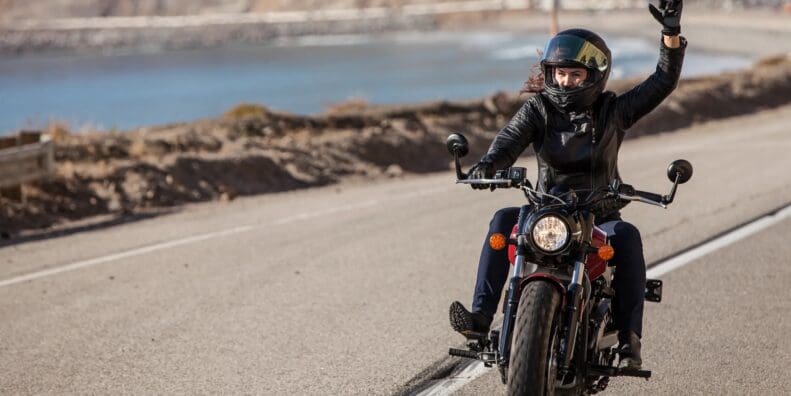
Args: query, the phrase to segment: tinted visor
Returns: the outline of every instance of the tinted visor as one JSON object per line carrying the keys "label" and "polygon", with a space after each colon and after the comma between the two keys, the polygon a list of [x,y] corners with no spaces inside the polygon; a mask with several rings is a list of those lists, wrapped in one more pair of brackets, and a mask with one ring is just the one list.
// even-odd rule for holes
{"label": "tinted visor", "polygon": [[579,37],[570,35],[558,35],[551,39],[545,48],[541,62],[544,63],[561,65],[565,63],[576,63],[581,64],[589,68],[604,72],[609,66],[609,62],[605,53],[600,50],[590,42]]}

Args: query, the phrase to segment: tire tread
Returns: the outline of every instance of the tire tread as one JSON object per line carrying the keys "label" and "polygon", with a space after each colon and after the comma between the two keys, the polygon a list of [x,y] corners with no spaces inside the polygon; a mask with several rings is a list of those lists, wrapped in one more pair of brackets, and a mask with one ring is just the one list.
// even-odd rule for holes
{"label": "tire tread", "polygon": [[547,389],[545,374],[547,365],[549,344],[553,325],[556,316],[559,311],[560,295],[553,285],[542,281],[536,281],[528,284],[522,292],[514,330],[514,339],[511,350],[511,357],[508,381],[508,395],[540,395],[551,394],[553,389]]}

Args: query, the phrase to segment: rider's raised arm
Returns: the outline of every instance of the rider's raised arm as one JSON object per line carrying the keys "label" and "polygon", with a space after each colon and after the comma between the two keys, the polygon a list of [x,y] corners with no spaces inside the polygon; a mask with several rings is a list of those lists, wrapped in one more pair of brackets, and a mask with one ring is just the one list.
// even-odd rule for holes
{"label": "rider's raised arm", "polygon": [[669,36],[664,36],[661,45],[659,60],[655,72],[644,81],[625,93],[617,97],[615,104],[614,119],[620,123],[623,130],[628,129],[642,117],[658,106],[677,86],[683,62],[687,42],[683,37],[677,36],[681,44],[676,48],[672,48],[667,45],[671,42],[665,39]]}
{"label": "rider's raised arm", "polygon": [[482,160],[493,164],[494,169],[503,169],[512,165],[529,144],[533,142],[543,126],[543,121],[547,115],[541,113],[543,107],[539,106],[538,97],[534,96],[527,100],[512,118],[508,124],[500,130],[491,144],[487,153]]}

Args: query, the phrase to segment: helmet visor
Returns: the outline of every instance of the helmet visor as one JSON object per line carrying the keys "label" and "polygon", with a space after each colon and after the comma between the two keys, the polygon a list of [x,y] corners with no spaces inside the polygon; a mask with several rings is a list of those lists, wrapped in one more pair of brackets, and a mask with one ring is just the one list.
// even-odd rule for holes
{"label": "helmet visor", "polygon": [[542,63],[563,65],[564,63],[575,64],[580,64],[586,67],[603,72],[609,67],[609,62],[605,53],[600,50],[590,42],[579,37],[570,35],[558,35],[551,39],[543,52]]}

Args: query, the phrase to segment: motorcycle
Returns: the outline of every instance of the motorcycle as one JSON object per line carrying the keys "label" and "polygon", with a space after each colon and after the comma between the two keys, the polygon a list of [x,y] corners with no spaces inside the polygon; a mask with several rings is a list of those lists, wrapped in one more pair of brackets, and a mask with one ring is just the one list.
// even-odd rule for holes
{"label": "motorcycle", "polygon": [[[460,160],[469,150],[466,138],[460,134],[451,134],[446,141],[447,148],[454,158],[458,183],[487,185],[493,188],[516,188],[521,190],[529,203],[521,207],[518,221],[508,239],[497,241],[490,238],[490,243],[507,243],[509,259],[513,267],[504,302],[502,326],[487,333],[467,333],[467,349],[450,348],[449,355],[480,360],[487,367],[497,366],[503,383],[507,385],[509,395],[593,394],[605,390],[611,377],[626,376],[650,378],[651,372],[646,370],[620,369],[614,365],[618,350],[617,331],[614,326],[611,304],[614,294],[612,283],[615,269],[607,263],[615,254],[605,232],[597,226],[591,208],[601,200],[617,198],[620,202],[635,201],[666,208],[674,199],[678,185],[686,182],[692,177],[692,166],[687,160],[677,160],[668,165],[667,174],[673,185],[668,196],[635,190],[632,186],[618,182],[608,187],[590,191],[581,199],[582,191],[543,192],[534,189],[526,176],[526,168],[514,167],[498,171],[491,179],[472,179],[462,172]],[[659,303],[662,298],[662,280],[647,279],[645,300]]]}

